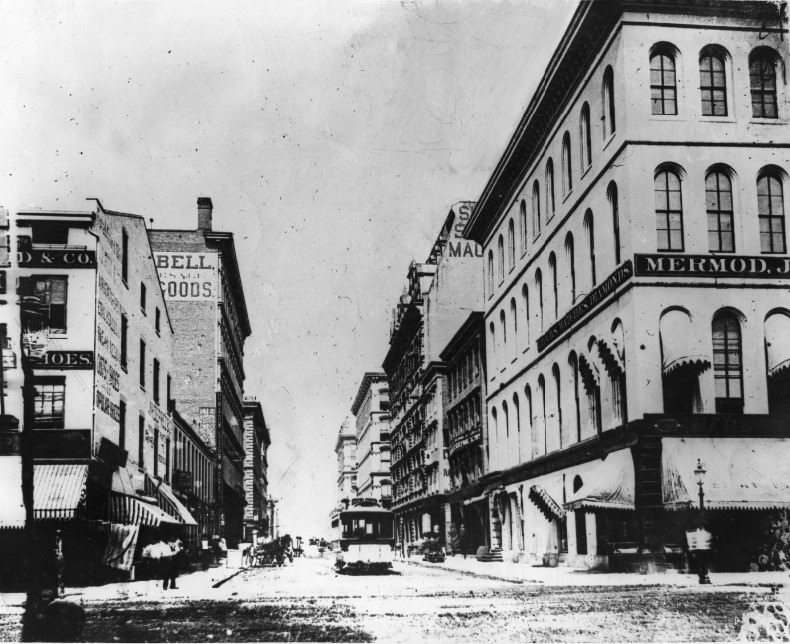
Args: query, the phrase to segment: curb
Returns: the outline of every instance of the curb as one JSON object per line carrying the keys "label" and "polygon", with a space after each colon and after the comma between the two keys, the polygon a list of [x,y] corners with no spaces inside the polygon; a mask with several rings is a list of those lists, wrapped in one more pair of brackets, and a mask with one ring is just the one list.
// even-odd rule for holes
{"label": "curb", "polygon": [[428,568],[446,570],[444,571],[485,579],[499,581],[503,581],[515,584],[535,584],[537,585],[544,584],[544,582],[537,580],[518,579],[511,577],[500,576],[486,573],[457,569],[428,562],[405,559],[397,560],[402,563]]}

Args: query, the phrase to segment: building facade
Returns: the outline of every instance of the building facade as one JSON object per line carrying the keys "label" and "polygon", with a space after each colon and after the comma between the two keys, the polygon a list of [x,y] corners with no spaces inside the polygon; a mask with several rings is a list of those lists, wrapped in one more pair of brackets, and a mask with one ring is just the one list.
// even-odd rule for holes
{"label": "building facade", "polygon": [[351,500],[357,496],[357,481],[356,434],[355,427],[350,418],[346,418],[341,425],[335,445],[335,451],[337,463],[337,476],[336,483],[337,499],[336,504],[330,513],[330,522],[333,534],[339,538],[340,531],[339,513],[350,506]]}
{"label": "building facade", "polygon": [[377,499],[385,507],[390,507],[392,502],[390,467],[389,416],[389,393],[386,374],[369,372],[364,375],[351,408],[352,413],[355,417],[356,437],[356,497]]}
{"label": "building facade", "polygon": [[786,471],[790,447],[786,417],[789,314],[786,235],[788,148],[790,107],[784,70],[787,59],[786,20],[777,3],[743,2],[634,2],[581,2],[472,216],[465,233],[484,245],[489,475],[485,479],[492,510],[491,535],[513,559],[627,567],[630,560],[671,566],[685,551],[685,532],[699,521],[695,470],[699,458],[705,468],[706,522],[714,536],[716,565],[744,569],[756,556],[790,499]]}
{"label": "building facade", "polygon": [[396,531],[398,542],[404,553],[430,533],[450,545],[453,529],[447,495],[449,476],[447,449],[448,440],[444,414],[447,398],[446,368],[440,357],[440,352],[464,321],[470,310],[481,309],[482,290],[480,265],[483,252],[478,245],[463,238],[461,234],[474,206],[469,202],[457,202],[451,208],[425,263],[412,262],[407,275],[407,286],[394,311],[389,350],[382,365],[389,381],[392,455],[393,505],[397,521]]}
{"label": "building facade", "polygon": [[[482,480],[487,462],[485,387],[485,337],[482,310],[471,313],[441,353],[440,358],[447,366],[447,401],[444,411],[444,423],[447,428],[447,451],[449,471],[448,500],[450,504],[454,549],[474,553],[480,548],[490,551],[490,511]],[[501,545],[496,543],[494,549]]]}
{"label": "building facade", "polygon": [[269,528],[267,512],[268,486],[268,468],[267,451],[271,443],[269,431],[260,402],[253,397],[244,397],[244,434],[245,446],[244,481],[246,500],[244,513],[245,529],[244,538],[245,542],[253,542],[253,536],[269,536]]}
{"label": "building facade", "polygon": [[196,427],[200,438],[217,454],[216,503],[213,532],[224,536],[232,548],[243,538],[245,497],[244,482],[244,418],[243,395],[244,371],[244,342],[251,331],[232,233],[212,230],[213,205],[210,198],[198,198],[198,227],[193,230],[148,230],[149,237],[175,334],[174,348],[173,395],[177,400],[179,411],[187,422]]}

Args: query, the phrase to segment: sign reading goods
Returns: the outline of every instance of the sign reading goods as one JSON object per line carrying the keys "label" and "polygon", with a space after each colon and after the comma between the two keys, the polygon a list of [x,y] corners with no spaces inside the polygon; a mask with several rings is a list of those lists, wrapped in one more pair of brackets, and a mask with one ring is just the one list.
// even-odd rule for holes
{"label": "sign reading goods", "polygon": [[163,293],[167,301],[215,301],[217,296],[217,253],[164,252],[154,254]]}

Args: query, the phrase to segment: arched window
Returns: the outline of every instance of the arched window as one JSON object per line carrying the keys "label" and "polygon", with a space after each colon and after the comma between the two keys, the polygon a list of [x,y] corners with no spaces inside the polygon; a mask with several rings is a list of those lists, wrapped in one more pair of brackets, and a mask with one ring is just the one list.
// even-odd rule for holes
{"label": "arched window", "polygon": [[652,47],[650,58],[650,82],[652,115],[677,115],[677,99],[675,53],[674,49],[671,45],[664,43]]}
{"label": "arched window", "polygon": [[522,299],[524,314],[524,344],[525,348],[529,346],[530,311],[529,306],[529,294],[527,285],[525,283],[522,287]]}
{"label": "arched window", "polygon": [[520,203],[519,213],[520,233],[520,249],[522,254],[526,251],[527,245],[527,212],[526,201],[522,199]]}
{"label": "arched window", "polygon": [[505,432],[505,438],[509,437],[509,411],[507,401],[503,401],[502,405],[503,415],[504,428]]}
{"label": "arched window", "polygon": [[494,260],[493,251],[489,249],[488,256],[488,286],[489,296],[493,293],[494,287]]}
{"label": "arched window", "polygon": [[580,160],[582,173],[591,166],[591,141],[590,112],[589,105],[585,102],[581,109],[580,120]]}
{"label": "arched window", "polygon": [[580,415],[579,392],[579,373],[578,360],[575,352],[571,351],[568,360],[572,375],[573,393],[574,404],[573,415],[573,420],[575,424],[573,428],[576,441],[581,441],[581,422]]}
{"label": "arched window", "polygon": [[514,222],[512,218],[508,221],[508,268],[511,269],[515,266],[515,235]]}
{"label": "arched window", "polygon": [[720,47],[708,46],[701,51],[699,63],[700,69],[700,86],[702,114],[706,116],[727,116],[726,78],[725,73],[725,54]]}
{"label": "arched window", "polygon": [[709,250],[715,252],[733,252],[735,248],[734,240],[733,219],[732,189],[730,179],[723,170],[715,170],[707,174],[705,183],[706,195],[706,209],[707,213]]}
{"label": "arched window", "polygon": [[[504,310],[500,310],[499,318],[500,322],[501,345],[504,351],[507,346],[507,330],[506,319]],[[503,350],[502,355],[503,357],[507,355]]]}
{"label": "arched window", "polygon": [[497,363],[498,355],[496,341],[496,334],[494,322],[492,321],[489,325],[489,333],[490,353],[492,360],[493,367],[491,375],[493,378],[495,369],[497,368]]}
{"label": "arched window", "polygon": [[532,197],[532,216],[533,240],[539,236],[541,229],[540,195],[539,183],[536,180],[533,184]]}
{"label": "arched window", "polygon": [[591,278],[591,286],[595,286],[597,280],[596,275],[595,245],[594,222],[592,211],[588,209],[585,214],[583,224],[587,237],[587,242],[590,274]]}
{"label": "arched window", "polygon": [[558,319],[558,286],[557,267],[556,256],[554,252],[551,252],[548,260],[552,283],[553,297],[554,320]]}
{"label": "arched window", "polygon": [[658,170],[654,179],[654,198],[656,213],[657,251],[683,251],[683,216],[681,186],[681,181],[677,172],[672,169],[667,168]]}
{"label": "arched window", "polygon": [[620,234],[619,214],[618,191],[615,182],[610,182],[607,191],[607,195],[610,207],[612,217],[614,253],[615,255],[615,265],[619,265],[621,261]]}
{"label": "arched window", "polygon": [[742,346],[740,324],[735,314],[728,312],[719,313],[714,319],[712,327],[713,343],[713,358],[716,413],[741,414],[743,410]]}
{"label": "arched window", "polygon": [[576,299],[576,286],[575,263],[575,258],[574,239],[572,233],[569,232],[566,236],[565,240],[566,262],[568,266],[570,282],[570,306],[574,306]]}
{"label": "arched window", "polygon": [[519,399],[517,393],[514,393],[512,400],[514,412],[514,416],[516,435],[518,454],[517,452],[518,459],[518,463],[522,462],[521,461],[521,439],[520,416],[520,406]]}
{"label": "arched window", "polygon": [[540,269],[538,269],[535,276],[535,280],[539,309],[539,329],[540,333],[543,333],[544,325],[544,313],[543,296],[542,273]]}
{"label": "arched window", "polygon": [[542,436],[539,437],[542,439],[542,453],[546,454],[548,450],[547,435],[546,393],[545,380],[543,374],[540,374],[538,378],[538,402],[540,406],[540,410],[538,420],[541,425],[538,429],[542,429]]}
{"label": "arched window", "polygon": [[786,311],[777,311],[770,314],[765,321],[765,344],[767,375],[768,410],[772,414],[785,414],[790,413],[790,318]]}
{"label": "arched window", "polygon": [[760,47],[751,52],[749,58],[751,98],[753,117],[762,118],[778,118],[777,103],[777,55],[773,50],[767,47]]}
{"label": "arched window", "polygon": [[616,130],[615,111],[615,102],[613,82],[613,71],[611,65],[604,70],[602,89],[602,114],[603,130],[604,140],[608,139]]}
{"label": "arched window", "polygon": [[562,419],[561,396],[561,379],[558,365],[555,362],[552,367],[552,375],[554,383],[555,405],[554,412],[556,415],[556,425],[558,440],[558,445],[560,449],[563,447],[562,440],[562,430],[563,426]]}
{"label": "arched window", "polygon": [[504,243],[503,236],[499,235],[497,243],[498,274],[497,276],[500,283],[504,278],[504,269],[505,265],[504,254]]}
{"label": "arched window", "polygon": [[546,202],[547,220],[551,219],[555,212],[555,192],[554,167],[552,158],[549,158],[546,165],[545,179],[546,187]]}
{"label": "arched window", "polygon": [[570,136],[568,132],[563,135],[561,155],[562,177],[562,182],[563,196],[567,195],[572,189],[572,164],[570,144]]}
{"label": "arched window", "polygon": [[531,391],[531,387],[527,384],[524,389],[525,405],[525,410],[526,420],[528,424],[528,431],[527,438],[529,449],[525,451],[527,456],[531,459],[533,455],[534,426],[535,421],[534,414],[534,410]]}
{"label": "arched window", "polygon": [[769,170],[760,174],[757,183],[758,209],[761,251],[765,253],[784,253],[786,248],[785,237],[785,221],[783,187],[782,179],[778,172]]}
{"label": "arched window", "polygon": [[510,311],[511,315],[513,336],[512,335],[514,346],[514,352],[518,352],[518,326],[517,307],[515,298],[511,298],[510,303]]}

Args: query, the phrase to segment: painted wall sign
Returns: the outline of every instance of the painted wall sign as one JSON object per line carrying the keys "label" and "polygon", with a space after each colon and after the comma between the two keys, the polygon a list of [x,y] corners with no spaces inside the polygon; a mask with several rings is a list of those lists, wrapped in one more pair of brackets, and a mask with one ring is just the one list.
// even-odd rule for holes
{"label": "painted wall sign", "polygon": [[31,357],[31,366],[35,369],[84,369],[89,370],[94,368],[94,355],[93,351],[48,351],[40,358],[35,360]]}
{"label": "painted wall sign", "polygon": [[455,210],[456,214],[451,233],[451,237],[448,241],[448,249],[449,257],[483,257],[483,249],[481,245],[475,242],[468,240],[463,237],[463,231],[472,213],[474,203],[461,203]]}
{"label": "painted wall sign", "polygon": [[615,269],[613,273],[594,289],[580,302],[556,323],[549,328],[547,332],[538,338],[537,342],[538,350],[543,351],[547,345],[569,329],[588,312],[613,293],[616,289],[633,275],[633,265],[629,259]]}
{"label": "painted wall sign", "polygon": [[764,256],[659,254],[635,254],[635,275],[640,276],[726,277],[735,278],[790,278],[790,257]]}
{"label": "painted wall sign", "polygon": [[169,301],[217,301],[217,277],[218,257],[217,253],[173,252],[160,252],[154,254],[156,265],[165,299]]}
{"label": "painted wall sign", "polygon": [[32,249],[28,250],[22,250],[17,252],[18,265],[28,268],[95,268],[97,264],[95,251],[87,250],[41,250]]}

